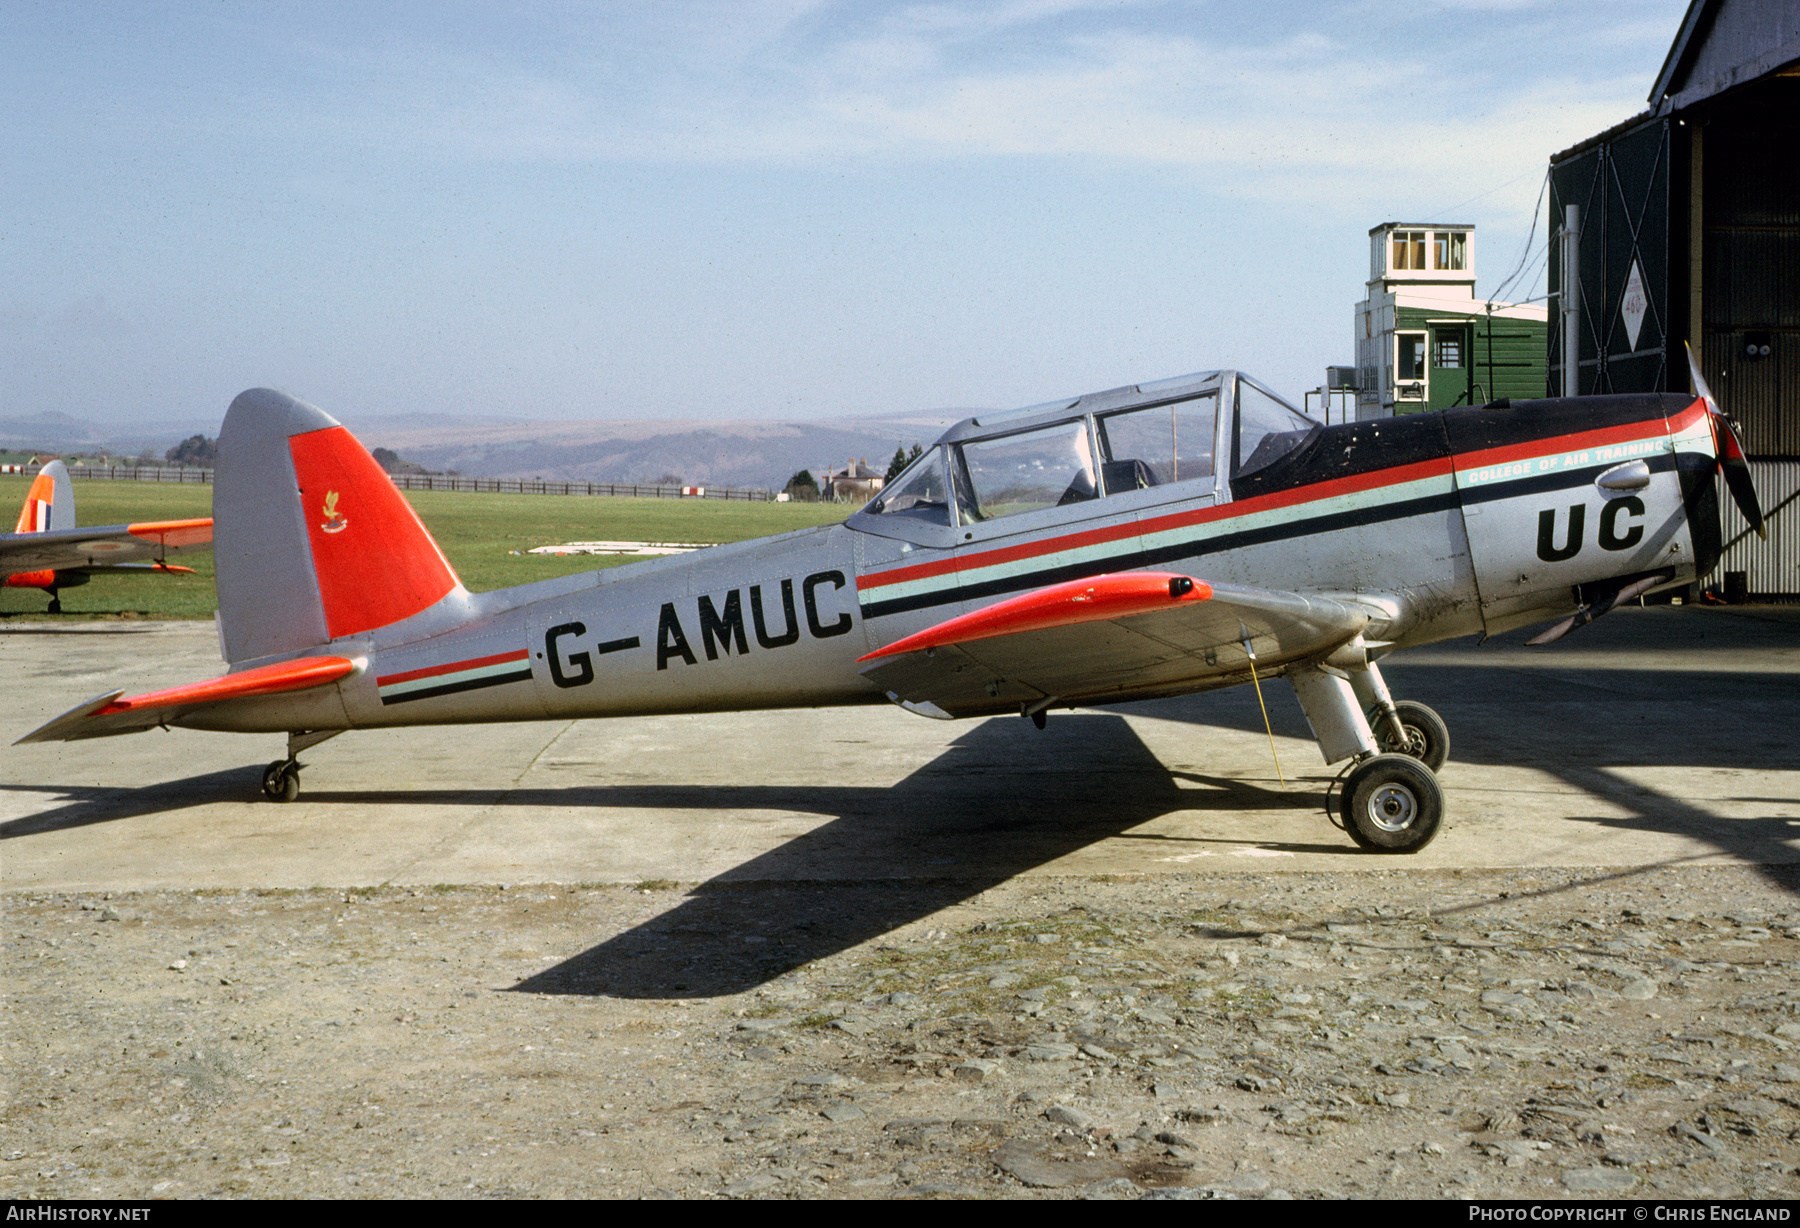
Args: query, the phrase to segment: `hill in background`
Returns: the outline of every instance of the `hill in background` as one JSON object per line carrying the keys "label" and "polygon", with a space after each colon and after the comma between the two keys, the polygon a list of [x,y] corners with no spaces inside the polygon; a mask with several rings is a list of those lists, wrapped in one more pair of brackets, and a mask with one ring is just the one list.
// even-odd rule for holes
{"label": "hill in background", "polygon": [[[404,459],[436,472],[456,471],[466,476],[648,484],[673,474],[685,484],[780,489],[800,468],[816,472],[858,458],[884,473],[897,447],[930,442],[950,424],[980,411],[949,409],[896,418],[842,418],[805,422],[687,420],[485,420],[464,416],[408,415],[345,422],[366,446],[392,449]],[[159,459],[166,449],[197,432],[216,437],[219,424],[167,423],[130,428],[90,423],[59,413],[0,421],[0,446],[49,454],[109,452],[119,456],[136,456],[148,451]]]}
{"label": "hill in background", "polygon": [[779,488],[800,468],[816,472],[857,458],[884,472],[897,447],[930,442],[947,426],[974,411],[947,411],[903,419],[839,419],[799,423],[756,421],[533,421],[484,424],[428,422],[401,419],[377,420],[353,429],[368,445],[387,447],[433,471],[455,471],[472,476],[601,482],[654,482],[668,474],[697,485]]}

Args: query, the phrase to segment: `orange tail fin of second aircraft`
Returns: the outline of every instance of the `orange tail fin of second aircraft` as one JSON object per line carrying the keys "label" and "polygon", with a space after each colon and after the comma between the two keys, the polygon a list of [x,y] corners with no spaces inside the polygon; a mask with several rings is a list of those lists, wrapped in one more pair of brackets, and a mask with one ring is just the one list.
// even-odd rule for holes
{"label": "orange tail fin of second aircraft", "polygon": [[67,469],[62,460],[53,460],[43,466],[30,487],[20,513],[15,532],[32,533],[75,527],[74,499]]}
{"label": "orange tail fin of second aircraft", "polygon": [[404,497],[358,441],[328,414],[282,393],[257,388],[235,398],[221,431],[215,497],[215,553],[223,644],[230,663],[294,653],[373,630],[419,614],[462,589],[458,578]]}

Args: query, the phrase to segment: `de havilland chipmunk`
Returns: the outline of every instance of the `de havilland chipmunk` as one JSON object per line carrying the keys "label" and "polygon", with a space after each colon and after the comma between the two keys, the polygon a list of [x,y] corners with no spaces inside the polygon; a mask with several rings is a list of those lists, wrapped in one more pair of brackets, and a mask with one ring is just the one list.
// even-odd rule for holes
{"label": "de havilland chipmunk", "polygon": [[207,546],[211,542],[212,520],[208,518],[136,523],[103,527],[77,528],[73,490],[65,462],[55,459],[42,467],[28,490],[14,533],[0,535],[0,585],[42,589],[50,595],[49,613],[61,613],[60,589],[85,584],[93,573],[144,570],[173,574],[192,574],[192,569],[166,563],[166,555]]}
{"label": "de havilland chipmunk", "polygon": [[401,493],[347,430],[319,409],[276,391],[248,390],[232,402],[219,437],[214,513],[223,677],[149,694],[103,693],[20,740],[73,740],[169,726],[287,734],[287,755],[264,771],[263,791],[278,801],[298,795],[298,753],[345,730],[404,725],[556,719],[882,702],[937,719],[1018,713],[1042,725],[1048,710],[1166,696],[1287,677],[1328,764],[1348,760],[1335,812],[1362,848],[1416,852],[1439,830],[1448,731],[1429,707],[1391,696],[1378,662],[1397,649],[1563,617],[1546,641],[1641,593],[1705,577],[1720,554],[1719,471],[1753,525],[1761,521],[1733,429],[1706,392],[1519,401],[1331,426],[1311,420],[1248,376],[1225,370],[1106,391],[958,423],[844,523],[488,593],[467,592]]}

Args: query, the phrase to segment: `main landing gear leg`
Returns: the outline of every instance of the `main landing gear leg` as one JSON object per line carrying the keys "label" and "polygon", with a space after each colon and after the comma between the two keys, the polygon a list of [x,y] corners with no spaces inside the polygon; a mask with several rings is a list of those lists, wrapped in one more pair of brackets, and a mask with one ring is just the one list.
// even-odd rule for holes
{"label": "main landing gear leg", "polygon": [[269,764],[262,776],[262,791],[269,800],[280,802],[291,802],[297,798],[300,790],[299,773],[303,765],[297,759],[299,752],[336,736],[341,730],[321,731],[293,731],[288,734],[287,758]]}
{"label": "main landing gear leg", "polygon": [[[1443,818],[1443,793],[1433,772],[1423,759],[1390,750],[1407,731],[1407,714],[1389,698],[1376,668],[1343,671],[1326,665],[1293,667],[1287,672],[1327,763],[1354,758],[1338,799],[1338,815],[1345,830],[1360,847],[1372,851],[1411,853],[1423,848],[1436,834]],[[1390,742],[1378,736],[1364,710],[1373,706]],[[1365,706],[1365,694],[1374,702]],[[1447,733],[1441,741],[1447,751]]]}

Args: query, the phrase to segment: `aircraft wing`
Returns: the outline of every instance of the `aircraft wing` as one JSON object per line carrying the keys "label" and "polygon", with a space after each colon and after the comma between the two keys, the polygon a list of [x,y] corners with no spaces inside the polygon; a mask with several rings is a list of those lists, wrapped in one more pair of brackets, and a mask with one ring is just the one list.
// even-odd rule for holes
{"label": "aircraft wing", "polygon": [[1249,681],[1252,650],[1259,676],[1269,676],[1286,663],[1325,654],[1359,635],[1371,612],[1352,603],[1331,598],[1202,581],[1162,572],[1135,572],[1077,580],[1040,589],[938,624],[864,656],[861,672],[903,706],[927,716],[952,718],[1076,703],[1094,703],[1180,693]]}
{"label": "aircraft wing", "polygon": [[161,561],[167,555],[212,544],[213,521],[209,518],[196,519],[137,523],[104,527],[76,528],[0,535],[0,575],[40,571],[115,567],[124,564]]}
{"label": "aircraft wing", "polygon": [[21,738],[16,743],[64,741],[137,732],[173,722],[187,713],[236,701],[305,690],[330,684],[366,667],[366,660],[329,656],[299,658],[229,674],[222,677],[127,698],[121,690],[104,693],[67,712]]}

